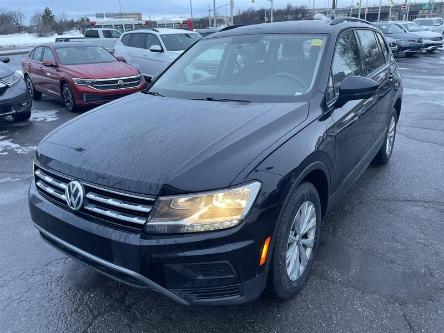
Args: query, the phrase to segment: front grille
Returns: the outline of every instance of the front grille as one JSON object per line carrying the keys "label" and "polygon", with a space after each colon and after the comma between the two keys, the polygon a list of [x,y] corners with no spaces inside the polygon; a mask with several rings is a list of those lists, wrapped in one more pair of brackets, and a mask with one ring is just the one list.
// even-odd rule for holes
{"label": "front grille", "polygon": [[86,93],[84,94],[83,95],[83,101],[87,103],[104,102],[108,102],[128,95],[129,94],[110,95],[102,95],[90,94]]}
{"label": "front grille", "polygon": [[228,286],[208,288],[200,288],[184,290],[181,290],[181,292],[185,298],[190,298],[194,300],[203,300],[228,299],[237,298],[241,296],[241,292],[238,285],[231,285],[233,286]]}
{"label": "front grille", "polygon": [[89,86],[93,88],[99,90],[123,89],[127,88],[136,87],[140,85],[141,83],[141,75],[137,75],[137,76],[122,78],[105,79],[101,79],[95,80],[96,81]]}
{"label": "front grille", "polygon": [[[110,189],[80,181],[84,189],[85,195],[83,205],[78,211],[105,221],[118,224],[129,227],[141,229],[145,223],[154,203],[154,198],[145,196],[126,193]],[[69,182],[73,180],[72,178],[39,166],[35,163],[34,172],[36,187],[41,194],[67,209],[70,209],[66,203],[65,190]]]}

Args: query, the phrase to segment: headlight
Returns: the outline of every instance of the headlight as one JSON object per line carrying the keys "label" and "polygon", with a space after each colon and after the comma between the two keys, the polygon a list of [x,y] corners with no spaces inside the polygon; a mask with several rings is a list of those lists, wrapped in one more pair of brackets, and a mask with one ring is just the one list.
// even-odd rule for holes
{"label": "headlight", "polygon": [[74,81],[76,85],[82,85],[86,86],[94,84],[96,81],[97,80],[86,79],[74,78],[73,81]]}
{"label": "headlight", "polygon": [[202,232],[224,229],[233,227],[241,223],[244,218],[248,213],[258,194],[261,186],[260,182],[253,182],[246,185],[218,191],[158,198],[145,227],[145,230],[150,233],[179,233]]}
{"label": "headlight", "polygon": [[14,73],[4,78],[0,79],[0,83],[2,83],[10,87],[14,85],[20,80],[21,76],[17,73]]}

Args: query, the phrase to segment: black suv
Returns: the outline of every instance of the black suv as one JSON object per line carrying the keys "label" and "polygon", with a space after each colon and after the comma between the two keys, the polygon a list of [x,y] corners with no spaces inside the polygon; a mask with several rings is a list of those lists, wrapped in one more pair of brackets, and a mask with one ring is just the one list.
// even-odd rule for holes
{"label": "black suv", "polygon": [[371,162],[385,164],[391,156],[401,107],[402,91],[398,68],[380,31],[366,23],[337,19],[329,22],[307,21],[266,24],[242,27],[213,34],[199,41],[174,62],[145,93],[137,93],[88,112],[52,132],[38,145],[29,197],[31,215],[42,237],[52,245],[110,276],[135,286],[150,288],[184,304],[233,304],[251,301],[259,297],[267,284],[279,299],[291,298],[302,288],[311,270],[318,242],[322,219],[346,192]]}

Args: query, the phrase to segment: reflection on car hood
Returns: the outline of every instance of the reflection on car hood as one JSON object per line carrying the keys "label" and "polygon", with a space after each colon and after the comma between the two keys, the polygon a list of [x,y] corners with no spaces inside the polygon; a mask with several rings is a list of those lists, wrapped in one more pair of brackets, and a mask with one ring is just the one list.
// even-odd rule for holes
{"label": "reflection on car hood", "polygon": [[4,78],[14,73],[14,72],[9,66],[4,63],[0,61],[0,79],[3,78]]}
{"label": "reflection on car hood", "polygon": [[[149,194],[170,193],[180,191],[199,191],[227,187],[242,170],[256,157],[267,148],[306,119],[308,112],[308,102],[264,104],[250,103],[197,101],[153,96],[141,93],[137,93],[89,112],[55,130],[40,143],[37,149],[37,158],[43,165],[76,178],[109,187],[132,192]],[[196,182],[189,181],[196,178]]]}
{"label": "reflection on car hood", "polygon": [[133,76],[138,74],[137,70],[123,62],[114,62],[110,63],[83,64],[73,65],[64,65],[62,69],[74,77],[78,78],[93,79],[99,79],[116,78],[129,76]]}

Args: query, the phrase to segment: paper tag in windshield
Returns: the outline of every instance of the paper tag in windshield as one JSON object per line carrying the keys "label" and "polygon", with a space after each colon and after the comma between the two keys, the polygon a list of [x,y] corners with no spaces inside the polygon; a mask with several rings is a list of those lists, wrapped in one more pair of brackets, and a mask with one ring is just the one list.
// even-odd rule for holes
{"label": "paper tag in windshield", "polygon": [[313,46],[320,47],[322,46],[323,42],[321,39],[312,39],[311,45]]}

